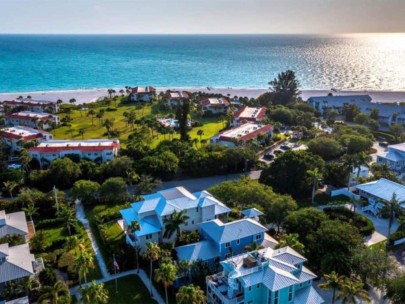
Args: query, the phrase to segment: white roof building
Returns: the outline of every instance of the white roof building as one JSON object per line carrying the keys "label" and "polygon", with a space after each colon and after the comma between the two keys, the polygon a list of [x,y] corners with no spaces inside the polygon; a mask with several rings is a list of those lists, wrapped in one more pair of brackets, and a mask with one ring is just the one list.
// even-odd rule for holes
{"label": "white roof building", "polygon": [[22,211],[18,212],[5,214],[7,213],[3,210],[0,210],[0,238],[4,237],[8,235],[18,234],[25,237],[28,233],[27,221],[26,220],[25,212]]}
{"label": "white roof building", "polygon": [[0,284],[32,275],[34,273],[35,259],[34,255],[30,253],[29,244],[24,244],[11,247],[6,243],[4,244],[0,244]]}
{"label": "white roof building", "polygon": [[395,194],[398,201],[401,202],[401,206],[405,209],[405,186],[383,178],[374,181],[358,185],[356,187],[360,195],[369,199],[373,201],[384,201],[388,202],[392,199],[394,194]]}

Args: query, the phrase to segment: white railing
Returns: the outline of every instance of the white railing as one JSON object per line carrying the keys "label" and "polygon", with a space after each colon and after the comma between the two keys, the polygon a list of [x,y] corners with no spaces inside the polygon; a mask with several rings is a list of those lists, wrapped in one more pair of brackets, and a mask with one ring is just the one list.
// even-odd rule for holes
{"label": "white railing", "polygon": [[211,281],[208,281],[208,285],[210,286],[212,292],[225,304],[237,304],[244,300],[244,295],[241,295],[237,297],[230,299],[222,294],[217,288]]}

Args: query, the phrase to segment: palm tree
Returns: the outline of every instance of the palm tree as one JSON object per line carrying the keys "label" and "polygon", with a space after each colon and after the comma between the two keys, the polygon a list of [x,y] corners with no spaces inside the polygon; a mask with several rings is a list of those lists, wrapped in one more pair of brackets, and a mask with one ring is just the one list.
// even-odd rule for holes
{"label": "palm tree", "polygon": [[264,248],[263,246],[258,244],[256,240],[250,245],[245,246],[244,250],[248,252],[250,251],[254,251],[259,250]]}
{"label": "palm tree", "polygon": [[84,278],[84,282],[87,283],[87,274],[89,273],[90,269],[95,267],[93,257],[92,255],[86,248],[83,244],[79,244],[78,249],[79,249],[76,253],[74,261],[76,270],[78,271],[79,275],[80,285],[83,278]]}
{"label": "palm tree", "polygon": [[169,240],[176,231],[177,237],[180,233],[180,226],[182,225],[186,225],[188,222],[189,216],[187,216],[186,211],[187,210],[183,210],[179,212],[174,211],[172,215],[168,218],[164,218],[165,230],[163,235],[166,239],[167,237]]}
{"label": "palm tree", "polygon": [[325,281],[325,283],[320,284],[317,286],[321,289],[331,289],[333,290],[332,299],[332,304],[334,304],[336,300],[336,290],[338,290],[340,288],[344,281],[344,276],[339,275],[335,272],[333,271],[332,273],[324,275]]}
{"label": "palm tree", "polygon": [[401,202],[397,198],[397,197],[396,193],[393,193],[392,199],[389,201],[382,201],[382,202],[384,205],[385,210],[387,211],[389,215],[388,220],[388,236],[390,236],[391,232],[391,228],[395,218],[396,213],[398,216],[401,212]]}
{"label": "palm tree", "polygon": [[99,120],[99,124],[101,127],[102,123],[102,119],[104,115],[104,111],[103,110],[99,110],[101,111],[97,112],[96,116]]}
{"label": "palm tree", "polygon": [[107,129],[108,137],[109,139],[110,137],[110,133],[113,128],[114,124],[114,118],[108,119],[108,118],[104,121],[103,126]]}
{"label": "palm tree", "polygon": [[72,208],[68,206],[64,205],[62,205],[59,210],[58,214],[57,214],[59,218],[63,219],[70,235],[71,235],[71,228],[74,228],[77,222],[77,220],[75,214],[75,210]]}
{"label": "palm tree", "polygon": [[88,304],[107,304],[109,300],[108,292],[109,291],[105,288],[103,283],[97,283],[93,280],[91,284],[81,288],[80,293],[83,303]]}
{"label": "palm tree", "polygon": [[19,185],[17,182],[10,180],[8,181],[3,182],[3,184],[7,191],[9,192],[11,199],[13,199],[13,192],[15,188]]}
{"label": "palm tree", "polygon": [[39,208],[36,208],[34,202],[27,204],[27,207],[21,209],[26,213],[27,217],[28,215],[33,226],[33,230],[35,233],[35,226],[33,221],[32,216],[39,214],[38,213]]}
{"label": "palm tree", "polygon": [[95,113],[94,109],[90,109],[87,114],[87,116],[91,116],[92,122],[92,126],[94,126],[94,116],[96,115],[96,111]]}
{"label": "palm tree", "polygon": [[155,272],[155,281],[158,282],[162,282],[164,286],[165,290],[165,294],[166,304],[168,304],[168,294],[167,289],[176,279],[177,270],[176,266],[172,263],[164,263],[166,264],[161,264],[160,268],[156,269]]}
{"label": "palm tree", "polygon": [[[130,233],[134,235],[135,239],[136,242],[137,240],[135,235],[136,231],[140,231],[141,230],[141,226],[139,222],[137,221],[132,221],[130,225],[127,228],[128,233]],[[137,273],[139,273],[139,266],[138,251],[138,247],[137,245],[135,249],[136,257]]]}
{"label": "palm tree", "polygon": [[82,141],[84,139],[85,129],[84,128],[80,128],[78,131],[78,134],[82,137]]}
{"label": "palm tree", "polygon": [[69,103],[73,105],[74,104],[76,103],[76,99],[75,98],[71,98],[69,101]]}
{"label": "palm tree", "polygon": [[178,304],[202,304],[206,303],[206,297],[204,293],[199,286],[194,286],[192,283],[191,285],[183,286],[181,287],[176,295],[176,299]]}
{"label": "palm tree", "polygon": [[298,236],[299,238],[298,234],[293,233],[291,234],[285,234],[280,238],[279,243],[276,247],[277,248],[282,248],[288,246],[292,248],[298,252],[302,254],[304,254],[304,245],[299,241]]}
{"label": "palm tree", "polygon": [[337,298],[338,299],[342,301],[342,304],[355,304],[357,303],[356,298],[360,298],[362,300],[367,302],[371,302],[371,300],[368,294],[363,288],[364,284],[362,282],[353,280],[347,278],[343,283],[341,287],[341,289]]}
{"label": "palm tree", "polygon": [[307,174],[311,177],[313,185],[312,189],[312,193],[311,200],[312,205],[314,205],[315,194],[316,190],[319,180],[320,179],[322,178],[322,174],[319,172],[318,168],[313,169],[315,170],[307,170]]}
{"label": "palm tree", "polygon": [[197,134],[200,138],[200,142],[201,144],[202,136],[203,134],[204,136],[204,131],[201,129],[197,131]]}
{"label": "palm tree", "polygon": [[22,165],[25,172],[28,172],[30,168],[29,163],[31,162],[32,158],[29,153],[28,150],[24,149],[20,152],[20,156],[19,159]]}
{"label": "palm tree", "polygon": [[42,289],[42,296],[38,299],[38,303],[43,304],[47,303],[52,304],[57,304],[70,303],[70,293],[68,288],[64,282],[59,280],[52,286],[43,286]]}
{"label": "palm tree", "polygon": [[158,244],[151,242],[147,242],[146,245],[146,249],[143,255],[143,258],[147,260],[148,258],[150,261],[150,295],[153,296],[152,287],[152,280],[153,266],[153,262],[158,260],[160,256],[160,248],[158,245]]}

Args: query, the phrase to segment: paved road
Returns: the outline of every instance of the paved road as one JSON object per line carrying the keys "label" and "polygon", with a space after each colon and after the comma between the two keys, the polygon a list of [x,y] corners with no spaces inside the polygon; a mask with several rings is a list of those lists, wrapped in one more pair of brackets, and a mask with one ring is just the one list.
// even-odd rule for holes
{"label": "paved road", "polygon": [[[150,286],[151,286],[150,281],[147,275],[144,271],[143,269],[139,269],[139,275],[136,270],[131,270],[119,273],[115,275],[112,275],[107,278],[103,278],[99,280],[95,281],[98,283],[103,283],[124,277],[131,275],[138,275],[139,277],[142,281],[147,289],[149,290]],[[153,299],[157,301],[158,304],[164,304],[165,302],[153,285],[152,286]],[[77,285],[69,289],[72,296],[75,296],[78,300],[80,297],[80,287],[81,286]],[[83,287],[90,284],[91,282],[83,284],[82,288]],[[134,290],[138,286],[133,286]]]}
{"label": "paved road", "polygon": [[[195,192],[205,190],[222,182],[229,180],[235,180],[239,179],[242,174],[228,174],[230,175],[212,176],[214,177],[199,178],[182,180],[178,180],[163,182],[160,189],[166,189],[181,186],[192,192]],[[259,179],[261,170],[251,171],[245,175],[249,176],[252,179]]]}

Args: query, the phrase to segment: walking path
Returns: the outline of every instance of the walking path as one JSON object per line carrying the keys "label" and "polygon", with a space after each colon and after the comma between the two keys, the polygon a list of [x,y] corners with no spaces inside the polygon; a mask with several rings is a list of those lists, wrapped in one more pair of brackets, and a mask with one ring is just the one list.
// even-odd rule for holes
{"label": "walking path", "polygon": [[102,256],[98,246],[90,227],[87,217],[86,217],[82,203],[78,200],[77,200],[75,205],[76,211],[76,217],[84,226],[87,234],[91,242],[92,247],[94,251],[96,259],[98,263],[102,276],[102,277],[107,279],[111,277],[111,276],[108,271],[108,269]]}
{"label": "walking path", "polygon": [[[139,275],[136,270],[131,270],[115,274],[116,275],[111,275],[107,278],[103,278],[99,280],[95,281],[98,283],[103,283],[124,277],[132,275],[138,275],[138,276],[142,281],[146,288],[149,290],[151,285],[149,279],[147,275],[144,271],[143,269],[139,269]],[[165,304],[165,302],[153,285],[152,286],[152,290],[153,296],[152,298],[159,304]],[[81,286],[77,285],[69,289],[72,296],[74,296],[78,299],[80,299],[80,287]],[[82,285],[82,287],[91,284],[90,282]],[[133,287],[136,288],[136,286]]]}

